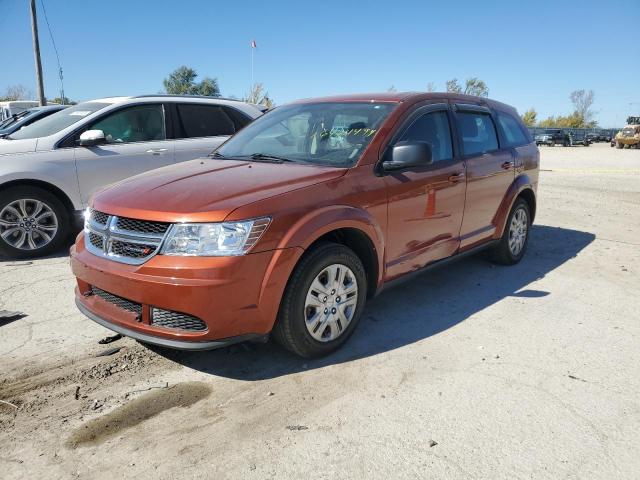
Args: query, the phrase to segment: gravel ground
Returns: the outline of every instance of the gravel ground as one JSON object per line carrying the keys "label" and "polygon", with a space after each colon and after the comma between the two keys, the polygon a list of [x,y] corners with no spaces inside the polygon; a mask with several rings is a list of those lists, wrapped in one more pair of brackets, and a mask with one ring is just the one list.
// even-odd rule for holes
{"label": "gravel ground", "polygon": [[83,317],[73,305],[73,282],[66,255],[29,262],[0,261],[0,309],[25,312],[24,318],[0,322],[0,400],[0,458],[2,478],[184,478],[549,478],[632,479],[640,473],[640,303],[640,150],[615,150],[601,143],[587,148],[541,148],[542,166],[538,213],[526,258],[516,267],[496,267],[477,256],[422,276],[371,301],[356,334],[340,353],[321,360],[300,360],[271,345],[242,345],[206,353],[185,353],[146,348],[129,339],[97,344],[111,333]]}

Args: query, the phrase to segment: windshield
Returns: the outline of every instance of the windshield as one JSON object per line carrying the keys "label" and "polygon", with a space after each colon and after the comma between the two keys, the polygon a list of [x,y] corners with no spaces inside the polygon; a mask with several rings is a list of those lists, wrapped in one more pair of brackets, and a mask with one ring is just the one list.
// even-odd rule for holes
{"label": "windshield", "polygon": [[111,104],[108,103],[93,102],[88,102],[75,105],[55,113],[24,128],[10,135],[9,139],[29,139],[43,137],[52,135],[81,120],[87,116]]}
{"label": "windshield", "polygon": [[234,158],[252,158],[257,159],[266,157],[322,165],[345,167],[354,165],[377,132],[384,120],[396,105],[391,103],[348,103],[309,103],[289,105],[277,108],[256,120],[230,139],[217,150],[216,155]]}
{"label": "windshield", "polygon": [[10,117],[1,122],[0,123],[0,129],[4,129],[16,123],[25,116],[35,112],[35,110],[25,110]]}

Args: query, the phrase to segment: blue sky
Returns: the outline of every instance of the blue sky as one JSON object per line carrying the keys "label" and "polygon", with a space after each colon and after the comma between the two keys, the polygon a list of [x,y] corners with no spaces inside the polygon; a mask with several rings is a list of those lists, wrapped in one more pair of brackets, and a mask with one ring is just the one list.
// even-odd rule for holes
{"label": "blue sky", "polygon": [[[65,77],[65,94],[76,101],[105,96],[161,92],[163,77],[182,64],[194,67],[201,76],[217,77],[223,95],[243,96],[251,84],[250,41],[255,38],[259,47],[255,53],[255,80],[264,84],[278,105],[299,98],[342,93],[385,91],[393,84],[397,90],[424,90],[430,81],[443,91],[446,79],[478,76],[489,85],[490,97],[514,105],[520,112],[534,106],[540,117],[571,112],[570,91],[581,88],[594,90],[596,118],[602,126],[620,126],[630,113],[640,114],[640,60],[637,37],[640,30],[640,2],[636,0],[613,1],[531,2],[495,1],[381,1],[355,2],[326,0],[322,2],[288,1],[149,1],[43,0],[58,48]],[[9,85],[23,84],[35,91],[34,71],[27,0],[0,0],[0,28],[3,47],[0,51],[0,96]],[[46,96],[58,96],[59,86],[55,56],[41,10],[39,20]]]}

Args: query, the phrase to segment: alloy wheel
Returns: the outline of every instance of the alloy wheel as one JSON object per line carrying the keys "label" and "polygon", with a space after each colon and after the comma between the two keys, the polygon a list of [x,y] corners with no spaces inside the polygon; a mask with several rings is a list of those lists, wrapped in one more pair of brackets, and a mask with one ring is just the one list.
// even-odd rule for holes
{"label": "alloy wheel", "polygon": [[508,243],[511,254],[516,257],[520,254],[524,247],[526,242],[528,230],[528,216],[526,210],[521,207],[516,210],[513,214],[509,228],[509,238]]}
{"label": "alloy wheel", "polygon": [[4,206],[0,211],[0,237],[11,247],[21,250],[35,250],[43,248],[53,240],[59,228],[57,216],[51,207],[42,201],[33,199],[18,199]]}
{"label": "alloy wheel", "polygon": [[332,264],[323,269],[312,282],[307,293],[304,310],[305,322],[309,334],[316,340],[322,342],[328,342],[337,339],[347,328],[354,316],[358,300],[358,286],[356,278],[352,270],[341,264]]}

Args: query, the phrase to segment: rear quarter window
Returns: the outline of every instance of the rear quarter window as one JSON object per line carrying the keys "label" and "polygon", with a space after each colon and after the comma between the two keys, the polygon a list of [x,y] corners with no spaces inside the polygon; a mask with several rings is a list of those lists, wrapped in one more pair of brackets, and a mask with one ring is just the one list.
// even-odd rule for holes
{"label": "rear quarter window", "polygon": [[510,115],[502,112],[497,112],[497,117],[498,125],[508,146],[512,147],[524,145],[530,142],[529,137],[525,133],[521,127],[519,121],[514,118]]}

